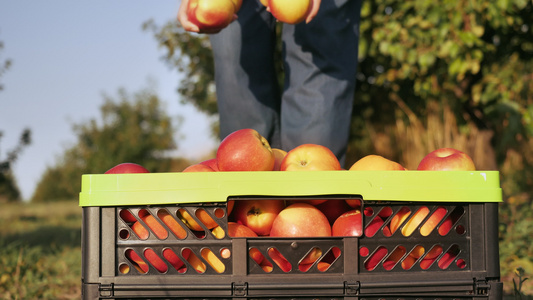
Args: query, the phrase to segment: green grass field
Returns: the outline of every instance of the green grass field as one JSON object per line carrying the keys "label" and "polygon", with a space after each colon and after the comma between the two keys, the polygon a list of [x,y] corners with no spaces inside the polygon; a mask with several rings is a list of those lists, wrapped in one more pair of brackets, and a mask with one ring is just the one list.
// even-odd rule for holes
{"label": "green grass field", "polygon": [[[44,203],[36,204],[1,204],[0,215],[0,299],[81,299],[81,209],[76,201],[69,202]],[[508,295],[504,299],[531,299],[530,296],[515,297]],[[529,280],[526,284],[530,284]]]}
{"label": "green grass field", "polygon": [[67,202],[40,204],[1,204],[0,217],[0,299],[81,299],[81,210],[78,206],[77,201]]}

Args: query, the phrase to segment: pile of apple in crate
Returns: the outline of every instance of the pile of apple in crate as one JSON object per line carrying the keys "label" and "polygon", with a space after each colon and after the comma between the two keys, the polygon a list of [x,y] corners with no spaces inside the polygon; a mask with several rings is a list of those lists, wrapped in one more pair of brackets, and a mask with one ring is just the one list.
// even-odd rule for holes
{"label": "pile of apple in crate", "polygon": [[[421,235],[426,236],[442,221],[438,229],[442,237],[452,228],[452,220],[441,221],[446,214],[446,208],[440,208],[434,211],[428,219],[430,208],[423,207],[415,212],[399,210],[384,228],[384,220],[376,217],[366,227],[363,234],[363,210],[359,199],[273,199],[229,200],[227,206],[227,234],[232,237],[292,237],[373,236],[381,227],[384,235],[390,236],[400,229],[403,236],[408,236],[424,222],[420,229]],[[362,158],[356,162],[347,170],[343,170],[336,156],[326,147],[315,144],[303,144],[287,152],[281,149],[271,148],[267,140],[253,129],[243,129],[234,132],[226,137],[220,144],[217,150],[216,157],[187,167],[183,172],[267,171],[309,171],[320,170],[365,171],[406,171],[404,167],[398,163],[377,155],[370,155]],[[442,171],[446,170],[465,171],[475,171],[475,166],[471,158],[463,152],[449,148],[440,148],[426,155],[420,162],[418,170]],[[314,264],[319,257],[323,257],[317,265],[318,270],[327,270],[338,255],[336,247],[324,258],[321,249],[317,248],[300,261],[298,268],[304,272]],[[407,270],[423,255],[420,267],[430,266],[438,256],[442,254],[442,249],[434,248],[428,254],[422,247],[412,251],[402,262],[402,268]],[[218,238],[224,238],[226,231],[204,211],[195,217]],[[131,228],[140,239],[146,239],[150,233],[128,210],[122,210],[121,215],[122,220],[131,222]],[[168,235],[167,231],[151,213],[140,211],[139,216],[155,234]],[[141,166],[133,163],[123,163],[107,171],[106,174],[133,173],[148,173],[149,171]],[[185,210],[178,210],[178,218],[192,231],[204,235],[204,228]],[[179,237],[185,237],[188,233],[170,215],[157,217]],[[270,272],[273,267],[260,251],[252,249],[248,255],[266,272]],[[270,248],[268,254],[282,270],[289,271],[291,266],[276,248]],[[146,273],[149,267],[134,251],[125,253],[141,273]],[[145,253],[145,257],[157,269],[163,273],[168,266],[155,254]],[[177,270],[185,267],[184,263],[171,251],[162,254]],[[191,256],[188,261],[199,272],[204,272],[206,267],[202,261]],[[378,255],[374,261],[370,260],[364,267],[368,270],[372,270],[382,257]],[[217,264],[217,259],[207,259],[215,270],[224,268],[223,263]],[[444,265],[449,264],[454,257],[442,257],[438,263]],[[387,263],[382,266],[387,270]],[[221,252],[222,258],[227,254]],[[181,253],[185,256],[191,253]],[[396,262],[391,259],[391,265]]]}

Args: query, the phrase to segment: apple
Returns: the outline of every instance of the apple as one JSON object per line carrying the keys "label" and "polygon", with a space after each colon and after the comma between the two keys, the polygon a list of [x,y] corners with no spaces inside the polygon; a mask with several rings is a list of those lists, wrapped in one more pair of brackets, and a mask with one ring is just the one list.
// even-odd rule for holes
{"label": "apple", "polygon": [[275,219],[285,206],[284,200],[272,199],[258,199],[254,200],[246,200],[236,201],[235,204],[233,214],[235,221],[244,225],[251,229],[259,236],[266,236],[270,234],[272,225]]}
{"label": "apple", "polygon": [[217,149],[216,158],[218,162],[218,167],[220,171],[272,171],[275,163],[275,158],[271,148],[267,140],[254,129],[241,129],[231,133],[223,139]]}
{"label": "apple", "polygon": [[273,170],[275,171],[279,171],[280,169],[282,160],[284,159],[287,154],[287,152],[281,149],[277,148],[272,148],[272,151],[274,155],[275,159],[274,167]]}
{"label": "apple", "polygon": [[305,20],[310,11],[311,7],[311,0],[268,0],[268,7],[273,16],[278,20],[285,23],[290,24],[296,24],[301,22]]}
{"label": "apple", "polygon": [[242,1],[244,0],[232,0],[233,3],[235,7],[235,13],[237,13],[240,9],[242,5]]}
{"label": "apple", "polygon": [[367,155],[354,163],[354,164],[348,169],[352,171],[371,170],[379,171],[386,170],[406,170],[403,166],[398,163],[378,155]]}
{"label": "apple", "polygon": [[200,164],[208,166],[215,171],[219,171],[218,166],[218,162],[216,158],[212,158],[210,159],[205,160],[201,162],[200,163]]}
{"label": "apple", "polygon": [[125,254],[128,260],[130,260],[136,269],[141,273],[147,273],[149,269],[148,265],[134,250],[130,249],[126,250]]}
{"label": "apple", "polygon": [[134,173],[150,173],[147,169],[140,165],[135,163],[122,163],[113,167],[105,172],[105,174],[115,174]]}
{"label": "apple", "polygon": [[303,144],[289,151],[283,160],[280,167],[280,171],[302,171],[325,170],[341,170],[341,166],[337,158],[331,150],[324,146],[316,144]]}
{"label": "apple", "polygon": [[357,199],[346,199],[345,201],[351,208],[360,209],[361,207],[361,200]]}
{"label": "apple", "polygon": [[[424,223],[420,229],[420,232],[422,236],[428,236],[434,229],[442,219],[443,219],[447,212],[446,208],[442,207],[438,207],[425,223]],[[444,222],[442,227],[440,228],[444,228],[445,224],[450,224],[445,222]]]}
{"label": "apple", "polygon": [[201,251],[201,255],[204,260],[207,261],[210,266],[218,273],[223,273],[225,270],[225,266],[224,264],[211,249],[207,248],[203,248]]}
{"label": "apple", "polygon": [[387,248],[381,246],[365,261],[364,265],[367,270],[374,270],[381,261],[388,253],[388,252]]}
{"label": "apple", "polygon": [[296,203],[288,206],[281,211],[274,220],[270,233],[270,236],[275,237],[320,237],[331,236],[331,226],[326,216],[313,205],[306,203]]}
{"label": "apple", "polygon": [[198,163],[199,164],[194,164],[189,166],[182,171],[183,172],[216,172],[209,166],[204,164]]}
{"label": "apple", "polygon": [[224,28],[230,24],[233,20],[236,9],[234,2],[231,0],[189,0],[187,8],[187,16],[190,21],[199,27],[200,30],[216,30]]}
{"label": "apple", "polygon": [[145,257],[150,263],[158,272],[163,273],[167,272],[168,268],[167,264],[157,255],[153,249],[149,248],[144,251],[144,255]]}
{"label": "apple", "polygon": [[[144,223],[153,231],[157,238],[163,240],[168,237],[168,232],[156,219],[153,215],[149,214],[142,217],[141,218]],[[144,240],[148,238],[149,234],[148,230],[138,221],[132,225],[132,229],[137,235],[140,239]]]}
{"label": "apple", "polygon": [[[364,232],[365,236],[370,237],[374,236],[377,233],[384,223],[383,219],[378,215],[371,220],[364,230]],[[391,236],[390,230],[386,225],[382,230],[384,235],[387,236]]]}
{"label": "apple", "polygon": [[166,210],[162,210],[158,212],[158,216],[165,225],[175,234],[178,239],[185,239],[187,236],[187,232]]}
{"label": "apple", "polygon": [[285,272],[289,272],[292,268],[292,266],[288,260],[275,248],[269,248],[268,250],[268,254],[272,259],[280,268],[281,270]]}
{"label": "apple", "polygon": [[443,171],[475,171],[476,169],[473,161],[470,156],[463,152],[456,149],[450,148],[440,148],[431,152],[424,157],[420,162],[417,169],[420,170]]}
{"label": "apple", "polygon": [[[228,222],[228,227],[227,232],[230,237],[257,237],[258,235],[252,230],[246,226],[238,223],[232,222]],[[263,261],[264,257],[261,253],[257,248],[251,248],[249,252],[250,257],[259,265]],[[216,238],[221,239],[225,236],[224,230],[220,226],[213,228],[212,232]],[[222,255],[224,257],[229,257],[229,249],[224,249]]]}
{"label": "apple", "polygon": [[404,236],[410,236],[422,222],[429,213],[429,209],[427,207],[423,206],[419,208],[407,222],[401,231]]}
{"label": "apple", "polygon": [[[185,264],[178,256],[174,251],[169,248],[165,248],[163,251],[163,256],[178,272],[183,273],[185,270]],[[182,252],[184,259],[188,259],[189,255],[192,251],[189,249],[184,249]]]}
{"label": "apple", "polygon": [[268,0],[260,0],[260,3],[266,7],[268,7]]}
{"label": "apple", "polygon": [[[187,210],[182,208],[178,210],[177,215],[180,220],[189,228],[193,230],[203,232],[204,230],[202,226],[191,216]],[[206,229],[211,229],[219,225],[204,209],[198,209],[195,212],[195,216],[208,228]]]}
{"label": "apple", "polygon": [[402,207],[392,218],[390,224],[390,230],[391,234],[394,234],[398,228],[402,225],[409,216],[411,213],[410,209],[407,207]]}
{"label": "apple", "polygon": [[333,225],[335,221],[339,216],[348,211],[352,209],[345,200],[341,200],[329,199],[331,200],[326,200],[325,202],[315,205],[318,209],[324,213],[328,219],[328,220],[332,226]]}
{"label": "apple", "polygon": [[332,227],[332,236],[353,236],[360,237],[363,231],[362,227],[362,213],[358,210],[351,210],[343,214],[336,219]]}

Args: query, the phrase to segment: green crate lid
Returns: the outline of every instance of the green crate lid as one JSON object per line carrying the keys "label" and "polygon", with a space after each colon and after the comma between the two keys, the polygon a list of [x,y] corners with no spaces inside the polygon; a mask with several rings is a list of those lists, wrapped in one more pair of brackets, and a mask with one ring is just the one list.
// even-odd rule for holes
{"label": "green crate lid", "polygon": [[210,172],[115,174],[88,174],[82,176],[82,188],[79,199],[79,206],[107,206],[150,205],[188,203],[225,202],[230,197],[237,196],[296,197],[334,195],[354,195],[361,196],[363,200],[382,201],[418,201],[441,202],[502,202],[499,171],[356,171],[342,170],[340,171],[289,171],[251,172]]}

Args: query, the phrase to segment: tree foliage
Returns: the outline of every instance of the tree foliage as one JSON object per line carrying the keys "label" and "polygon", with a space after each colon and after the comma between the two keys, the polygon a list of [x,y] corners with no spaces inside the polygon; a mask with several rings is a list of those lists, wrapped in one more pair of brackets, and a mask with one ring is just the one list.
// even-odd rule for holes
{"label": "tree foliage", "polygon": [[[527,274],[533,274],[533,254],[530,249],[533,218],[532,200],[533,190],[533,31],[533,1],[524,0],[471,1],[463,0],[411,0],[405,1],[382,0],[364,2],[360,27],[359,66],[349,149],[347,161],[348,165],[366,154],[380,154],[400,162],[410,169],[415,169],[423,156],[433,149],[444,147],[452,147],[463,150],[473,157],[478,169],[500,170],[505,201],[501,206],[501,241],[502,275],[512,274],[516,261],[520,261]],[[167,49],[166,61],[185,75],[179,90],[185,98],[207,113],[216,113],[216,101],[213,88],[212,60],[206,36],[186,34],[174,21],[162,27],[150,25],[160,46]],[[514,251],[517,245],[522,251]]]}
{"label": "tree foliage", "polygon": [[[17,145],[12,149],[8,151],[6,157],[3,157],[0,151],[0,202],[15,201],[19,201],[21,198],[20,191],[17,185],[16,180],[14,176],[12,171],[12,167],[15,162],[18,158],[24,148],[31,144],[31,129],[24,129],[20,137]],[[0,141],[4,133],[0,131]]]}
{"label": "tree foliage", "polygon": [[48,167],[37,187],[31,201],[55,201],[65,199],[76,199],[81,187],[81,174],[98,174],[103,173],[117,164],[125,162],[134,162],[142,165],[152,172],[167,172],[171,167],[172,161],[167,152],[176,148],[174,134],[176,129],[171,118],[167,115],[158,98],[153,92],[147,89],[131,95],[122,89],[118,93],[118,101],[104,94],[104,103],[101,107],[101,120],[92,119],[86,123],[74,124],[73,129],[77,137],[77,141],[74,146],[66,150],[53,167]]}

